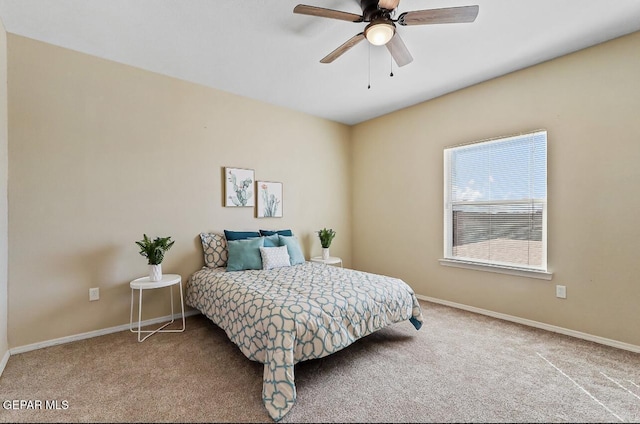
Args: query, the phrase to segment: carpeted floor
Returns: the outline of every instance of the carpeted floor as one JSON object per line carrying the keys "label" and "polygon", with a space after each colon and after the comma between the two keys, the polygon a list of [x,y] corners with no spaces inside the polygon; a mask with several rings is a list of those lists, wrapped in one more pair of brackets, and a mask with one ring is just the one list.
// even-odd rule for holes
{"label": "carpeted floor", "polygon": [[[326,358],[300,363],[296,367],[297,404],[282,422],[640,422],[640,355],[431,303],[421,301],[426,323],[418,332],[407,321],[382,330]],[[0,380],[1,422],[271,422],[261,402],[262,365],[248,360],[227,338],[224,332],[203,316],[188,317],[185,333],[157,334],[142,343],[136,342],[136,335],[127,331],[11,356]],[[11,409],[11,400],[32,400],[34,409]]]}

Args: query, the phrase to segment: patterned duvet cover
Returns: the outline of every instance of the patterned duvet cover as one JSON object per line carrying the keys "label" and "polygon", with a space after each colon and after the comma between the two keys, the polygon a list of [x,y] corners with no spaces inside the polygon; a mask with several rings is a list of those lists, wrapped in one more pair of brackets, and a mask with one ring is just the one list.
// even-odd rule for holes
{"label": "patterned duvet cover", "polygon": [[192,275],[187,282],[186,303],[200,311],[225,331],[227,335],[240,349],[247,358],[264,364],[262,401],[270,415],[277,422],[295,405],[294,365],[298,362],[326,356],[348,346],[358,339],[394,323],[409,320],[417,330],[422,324],[422,311],[413,290],[403,281],[395,278],[315,263],[307,262],[299,265],[269,270],[254,270],[226,272],[224,268],[204,268]]}

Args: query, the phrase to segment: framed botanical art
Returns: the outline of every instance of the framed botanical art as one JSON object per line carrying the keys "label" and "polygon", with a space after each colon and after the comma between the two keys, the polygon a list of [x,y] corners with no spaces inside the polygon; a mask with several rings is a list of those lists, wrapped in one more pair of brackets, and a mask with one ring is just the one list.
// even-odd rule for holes
{"label": "framed botanical art", "polygon": [[225,200],[224,205],[227,207],[253,207],[255,204],[255,198],[253,192],[255,178],[254,177],[254,170],[250,169],[235,168],[225,167]]}
{"label": "framed botanical art", "polygon": [[283,217],[283,183],[277,182],[257,181],[256,188],[257,196],[257,203],[256,214],[257,218],[279,217]]}

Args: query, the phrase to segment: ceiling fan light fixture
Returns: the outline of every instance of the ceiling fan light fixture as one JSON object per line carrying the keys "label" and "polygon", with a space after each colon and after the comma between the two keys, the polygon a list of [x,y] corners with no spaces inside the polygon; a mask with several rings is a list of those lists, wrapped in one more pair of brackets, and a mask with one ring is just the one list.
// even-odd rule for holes
{"label": "ceiling fan light fixture", "polygon": [[387,23],[370,23],[366,28],[364,32],[365,36],[370,43],[377,46],[385,45],[391,40],[395,33],[395,26],[391,24]]}

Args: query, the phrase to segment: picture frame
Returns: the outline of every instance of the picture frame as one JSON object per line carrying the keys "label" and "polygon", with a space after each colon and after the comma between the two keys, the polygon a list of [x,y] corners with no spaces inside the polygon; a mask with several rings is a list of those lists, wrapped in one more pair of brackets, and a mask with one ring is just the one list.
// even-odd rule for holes
{"label": "picture frame", "polygon": [[283,185],[281,182],[261,181],[256,181],[256,195],[257,199],[256,214],[256,218],[281,218],[283,215]]}
{"label": "picture frame", "polygon": [[255,173],[253,169],[225,167],[224,173],[225,181],[224,207],[254,207],[255,203],[254,189]]}

